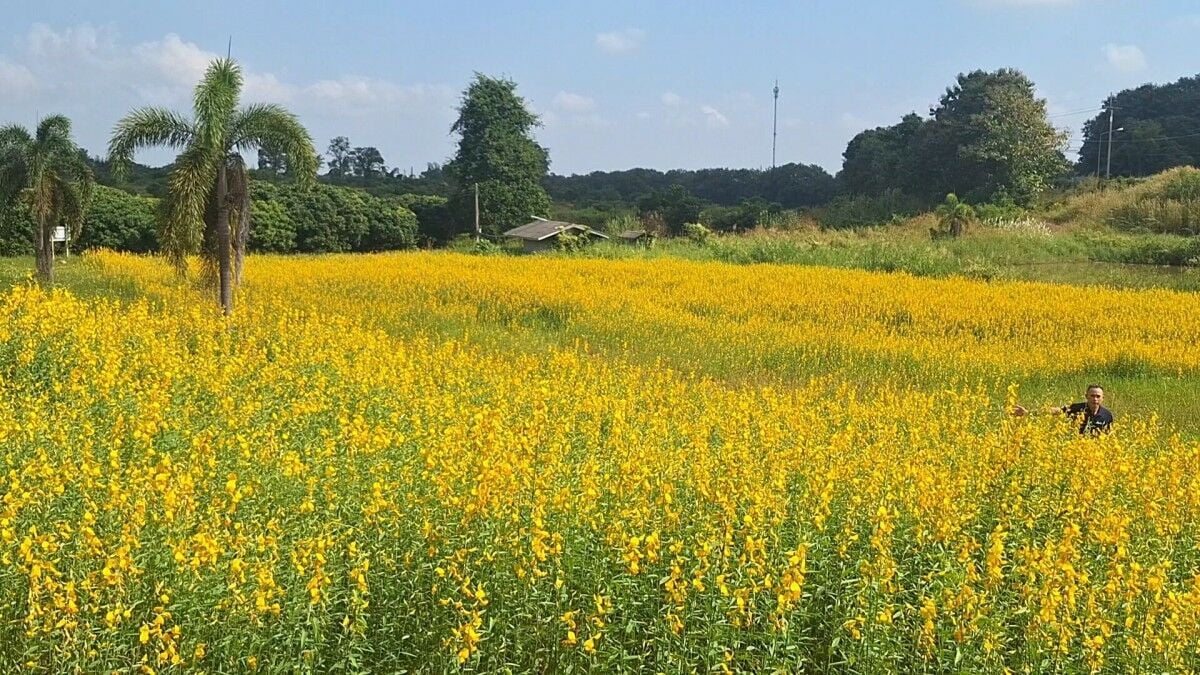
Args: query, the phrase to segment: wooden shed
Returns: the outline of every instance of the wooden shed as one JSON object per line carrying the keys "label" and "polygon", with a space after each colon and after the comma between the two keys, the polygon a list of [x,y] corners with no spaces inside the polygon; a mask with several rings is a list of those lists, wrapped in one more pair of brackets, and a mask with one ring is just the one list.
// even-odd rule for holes
{"label": "wooden shed", "polygon": [[590,239],[608,239],[608,236],[583,225],[558,221],[544,220],[539,219],[524,225],[505,231],[503,236],[521,239],[525,252],[533,252],[547,250],[555,247],[557,238],[562,234],[567,233],[586,237]]}

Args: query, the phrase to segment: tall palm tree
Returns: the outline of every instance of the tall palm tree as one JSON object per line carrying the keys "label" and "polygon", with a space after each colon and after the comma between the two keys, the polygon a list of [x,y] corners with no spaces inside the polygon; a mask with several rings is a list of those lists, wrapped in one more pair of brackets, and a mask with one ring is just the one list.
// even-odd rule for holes
{"label": "tall palm tree", "polygon": [[150,107],[134,110],[116,124],[109,147],[109,158],[118,174],[128,169],[137,148],[163,145],[180,151],[168,182],[168,195],[163,204],[161,239],[164,250],[181,273],[186,269],[186,256],[200,251],[210,273],[215,267],[221,304],[226,316],[232,312],[232,287],[241,280],[245,248],[250,229],[249,176],[241,152],[265,147],[283,159],[289,173],[305,183],[314,179],[319,162],[310,136],[294,115],[278,105],[258,104],[237,108],[243,81],[240,67],[230,59],[214,59],[194,91],[194,117],[190,120],[167,109]]}
{"label": "tall palm tree", "polygon": [[60,225],[66,227],[68,240],[81,230],[93,183],[93,177],[89,166],[71,138],[70,121],[60,114],[41,119],[34,134],[17,124],[0,127],[0,212],[18,202],[30,209],[35,225],[36,273],[40,282],[45,286],[53,285],[54,263],[53,230]]}

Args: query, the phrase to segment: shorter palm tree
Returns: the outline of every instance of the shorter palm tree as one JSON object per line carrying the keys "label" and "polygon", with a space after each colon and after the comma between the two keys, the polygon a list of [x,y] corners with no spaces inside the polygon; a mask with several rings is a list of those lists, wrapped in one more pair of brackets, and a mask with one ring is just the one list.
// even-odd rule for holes
{"label": "shorter palm tree", "polygon": [[165,146],[180,150],[169,179],[161,232],[164,251],[182,273],[186,268],[186,256],[200,251],[217,283],[220,301],[226,316],[232,312],[232,288],[240,281],[243,260],[250,229],[249,175],[241,152],[264,148],[283,161],[289,173],[302,182],[313,182],[319,163],[309,134],[293,114],[278,105],[258,104],[237,108],[244,79],[240,67],[230,59],[214,60],[195,89],[193,120],[168,110],[152,107],[134,110],[116,124],[109,148],[109,156],[118,174],[127,169],[137,148]]}
{"label": "shorter palm tree", "polygon": [[952,237],[956,238],[962,235],[967,224],[974,220],[975,216],[974,209],[968,204],[959,200],[956,194],[948,193],[944,202],[937,207],[935,213],[940,223]]}
{"label": "shorter palm tree", "polygon": [[27,207],[35,224],[34,239],[36,254],[36,272],[40,283],[48,286],[53,284],[54,264],[53,232],[57,226],[65,227],[68,240],[81,231],[93,183],[92,173],[83,155],[71,139],[70,122],[65,116],[55,115],[41,119],[33,135],[23,127],[16,124],[0,127],[0,211],[19,203]]}

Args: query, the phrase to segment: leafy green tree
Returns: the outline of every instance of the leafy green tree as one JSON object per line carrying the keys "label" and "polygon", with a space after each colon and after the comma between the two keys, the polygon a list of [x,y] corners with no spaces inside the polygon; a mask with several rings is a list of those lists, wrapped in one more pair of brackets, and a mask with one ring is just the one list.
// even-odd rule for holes
{"label": "leafy green tree", "polygon": [[130,164],[136,148],[161,145],[181,150],[171,173],[161,236],[163,249],[182,272],[187,254],[201,251],[210,268],[216,268],[220,302],[226,316],[232,312],[232,286],[240,280],[242,263],[251,227],[249,176],[242,152],[265,147],[279,153],[290,170],[303,182],[312,182],[319,164],[309,134],[292,113],[274,104],[256,104],[241,109],[237,107],[243,81],[240,67],[229,58],[212,61],[194,93],[194,117],[191,121],[165,108],[138,108],[117,123],[109,148],[110,160],[118,172]]}
{"label": "leafy green tree", "polygon": [[1123,127],[1125,131],[1112,134],[1111,173],[1115,176],[1147,176],[1175,166],[1200,164],[1200,74],[1160,85],[1148,84],[1122,91],[1102,102],[1102,110],[1093,118],[1083,124],[1083,139],[1075,169],[1078,175],[1090,175],[1096,172],[1098,153],[1105,166],[1109,149],[1109,113],[1114,110],[1114,127]]}
{"label": "leafy green tree", "polygon": [[328,175],[338,177],[352,174],[350,159],[351,148],[349,139],[344,136],[337,136],[331,140],[326,151],[328,156],[327,162],[328,168]]}
{"label": "leafy green tree", "polygon": [[348,159],[351,171],[354,176],[362,178],[376,178],[386,175],[386,168],[383,156],[377,148],[368,146],[369,147],[355,147],[350,153]]}
{"label": "leafy green tree", "polygon": [[937,207],[935,214],[943,228],[951,237],[958,238],[964,233],[966,227],[975,217],[973,208],[968,204],[959,200],[956,194],[950,193],[945,196],[944,202]]}
{"label": "leafy green tree", "polygon": [[20,202],[32,217],[37,276],[41,283],[48,286],[53,284],[54,264],[53,230],[58,226],[66,227],[68,240],[79,235],[93,184],[93,176],[84,156],[71,139],[70,122],[65,116],[55,115],[41,119],[33,135],[21,125],[0,126],[0,212],[5,212],[16,202]]}
{"label": "leafy green tree", "polygon": [[959,75],[954,86],[947,89],[933,113],[933,124],[924,126],[920,137],[922,177],[929,179],[930,186],[943,188],[939,192],[965,193],[974,200],[985,201],[1002,188],[1018,203],[1027,204],[1068,171],[1069,166],[1061,151],[1066,145],[1068,134],[1053,127],[1046,117],[1045,100],[1036,98],[1032,81],[1016,69],[1000,69],[993,72],[978,70]]}
{"label": "leafy green tree", "polygon": [[846,193],[855,195],[878,196],[890,190],[911,190],[910,178],[914,169],[919,152],[917,141],[920,131],[927,122],[913,112],[902,118],[901,123],[888,127],[880,127],[861,132],[852,138],[843,154],[843,167],[837,177]]}
{"label": "leafy green tree", "polygon": [[516,85],[512,80],[492,78],[479,73],[464,92],[452,130],[461,136],[456,156],[445,168],[452,178],[454,186],[450,201],[450,207],[458,222],[473,223],[475,185],[478,185],[482,229],[492,235],[526,223],[534,217],[549,214],[550,200],[542,184],[549,167],[548,152],[534,141],[530,132],[541,123],[516,93]]}

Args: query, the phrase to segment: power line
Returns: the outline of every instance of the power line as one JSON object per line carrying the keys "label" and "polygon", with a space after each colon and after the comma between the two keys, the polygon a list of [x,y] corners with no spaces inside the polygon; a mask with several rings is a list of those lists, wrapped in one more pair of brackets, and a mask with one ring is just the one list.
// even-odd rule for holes
{"label": "power line", "polygon": [[1100,107],[1092,108],[1055,114],[1046,116],[1050,119],[1076,115],[1104,110],[1106,108]]}

